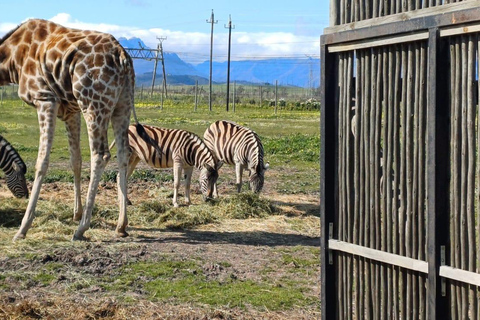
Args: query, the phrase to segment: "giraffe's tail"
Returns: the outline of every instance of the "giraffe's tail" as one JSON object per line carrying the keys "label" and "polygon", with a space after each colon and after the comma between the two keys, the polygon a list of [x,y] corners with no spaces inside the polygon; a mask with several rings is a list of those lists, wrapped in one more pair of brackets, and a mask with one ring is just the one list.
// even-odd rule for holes
{"label": "giraffe's tail", "polygon": [[143,125],[137,121],[136,126],[136,130],[138,135],[148,144],[152,145],[157,152],[157,156],[161,161],[161,158],[164,153],[160,147],[157,141],[150,137],[146,131]]}

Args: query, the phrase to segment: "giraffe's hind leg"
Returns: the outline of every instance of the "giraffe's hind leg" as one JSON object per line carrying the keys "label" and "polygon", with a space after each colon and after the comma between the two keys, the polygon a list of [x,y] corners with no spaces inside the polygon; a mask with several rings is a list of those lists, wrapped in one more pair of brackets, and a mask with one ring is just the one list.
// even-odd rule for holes
{"label": "giraffe's hind leg", "polygon": [[[130,154],[128,163],[127,176],[127,184],[128,184],[128,180],[129,178],[132,174],[138,163],[139,163],[140,159],[136,153],[134,152],[136,151],[131,151]],[[132,205],[132,203],[128,197],[127,195],[127,205]],[[128,186],[127,187],[127,194],[128,192]]]}
{"label": "giraffe's hind leg", "polygon": [[70,157],[71,166],[74,174],[74,208],[73,221],[80,221],[82,214],[81,185],[81,173],[82,159],[80,149],[81,114],[79,113],[74,113],[65,119],[65,126],[66,126],[69,143]]}
{"label": "giraffe's hind leg", "polygon": [[119,216],[116,229],[116,236],[123,237],[129,236],[126,230],[128,224],[127,209],[128,198],[127,197],[127,178],[130,176],[139,160],[136,156],[136,163],[133,153],[132,156],[132,162],[129,163],[130,154],[128,138],[128,129],[130,121],[130,107],[126,104],[119,104],[112,117],[112,126],[114,131],[117,150],[118,171],[117,180],[117,189],[119,208]]}
{"label": "giraffe's hind leg", "polygon": [[77,230],[74,235],[73,240],[85,240],[84,233],[90,226],[91,218],[98,186],[106,165],[110,158],[110,154],[107,137],[107,132],[109,121],[111,117],[111,112],[104,113],[100,114],[98,110],[103,109],[107,109],[106,105],[100,105],[94,104],[84,111],[84,116],[86,123],[88,132],[91,158],[91,167],[90,180],[83,214]]}
{"label": "giraffe's hind leg", "polygon": [[13,241],[24,238],[33,221],[36,206],[39,196],[43,180],[47,172],[49,162],[49,158],[53,142],[54,133],[55,133],[56,118],[58,110],[58,103],[53,99],[49,100],[37,100],[35,104],[36,104],[38,116],[40,133],[39,148],[36,166],[35,178],[29,202],[20,227],[13,239]]}

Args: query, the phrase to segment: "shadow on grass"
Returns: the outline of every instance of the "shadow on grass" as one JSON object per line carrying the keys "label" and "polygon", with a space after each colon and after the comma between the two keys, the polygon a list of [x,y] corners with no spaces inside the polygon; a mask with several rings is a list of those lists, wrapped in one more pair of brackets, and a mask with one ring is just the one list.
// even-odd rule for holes
{"label": "shadow on grass", "polygon": [[[311,237],[303,235],[293,234],[286,234],[261,231],[221,232],[190,230],[181,230],[177,231],[173,230],[157,229],[148,229],[150,231],[159,233],[160,237],[139,236],[135,241],[142,242],[174,242],[194,244],[224,243],[255,246],[303,246],[320,247],[320,237]],[[142,230],[140,229],[132,228],[132,230]]]}
{"label": "shadow on grass", "polygon": [[301,215],[308,216],[313,216],[320,217],[320,204],[304,203],[285,202],[273,200],[272,202],[276,207],[280,207],[284,206],[288,207],[292,207],[299,212],[301,212],[301,214],[292,214],[288,213],[285,215],[290,216],[297,216]]}
{"label": "shadow on grass", "polygon": [[0,227],[4,227],[8,228],[12,227],[16,227],[20,226],[22,220],[25,212],[25,208],[12,209],[14,208],[9,208],[7,209],[0,209]]}

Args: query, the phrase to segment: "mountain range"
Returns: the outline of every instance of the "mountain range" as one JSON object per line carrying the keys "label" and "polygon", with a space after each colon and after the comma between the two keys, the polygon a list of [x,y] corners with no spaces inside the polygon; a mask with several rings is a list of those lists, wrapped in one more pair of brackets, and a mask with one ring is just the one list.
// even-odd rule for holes
{"label": "mountain range", "polygon": [[[303,87],[319,87],[320,65],[320,60],[306,57],[302,59],[286,58],[278,58],[258,60],[256,59],[252,60],[230,61],[230,82],[236,81],[244,83],[261,84],[274,84],[277,80],[279,85],[283,85]],[[193,85],[197,80],[199,84],[207,84],[209,80],[210,62],[206,61],[197,65],[190,64],[182,60],[176,53],[164,52],[165,73],[167,74],[167,84],[182,84]],[[150,61],[141,59],[134,59],[134,63],[137,85],[151,85],[153,75],[154,61]],[[212,64],[212,81],[216,83],[225,83],[227,79],[227,62],[214,62]],[[151,49],[138,38],[119,38],[119,42],[126,48],[134,49],[143,48]],[[162,73],[162,67],[160,61],[157,66],[156,79],[158,79],[157,85],[161,83]]]}

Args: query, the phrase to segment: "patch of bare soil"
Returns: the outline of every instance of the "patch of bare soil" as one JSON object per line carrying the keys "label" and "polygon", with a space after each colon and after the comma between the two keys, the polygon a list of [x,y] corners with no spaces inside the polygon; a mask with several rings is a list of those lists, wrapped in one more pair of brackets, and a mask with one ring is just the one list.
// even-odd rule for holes
{"label": "patch of bare soil", "polygon": [[[319,209],[318,197],[314,195],[281,195],[267,189],[265,194],[287,214],[263,219],[229,220],[216,224],[206,225],[190,230],[174,231],[135,227],[130,228],[131,237],[70,247],[56,246],[28,258],[24,255],[12,256],[0,255],[0,319],[248,319],[317,319],[321,316],[317,307],[297,307],[284,311],[272,311],[250,307],[243,308],[215,307],[190,303],[172,303],[168,301],[154,302],[141,290],[128,291],[128,297],[117,297],[96,284],[81,282],[94,277],[111,277],[113,282],[119,275],[119,269],[128,264],[139,261],[153,262],[168,259],[179,261],[201,261],[201,271],[206,278],[221,282],[233,279],[258,281],[265,277],[265,269],[271,270],[268,276],[281,282],[282,278],[298,271],[298,279],[307,284],[309,296],[320,297],[319,283],[320,265],[316,265],[313,272],[302,272],[294,262],[281,263],[284,252],[289,252],[298,259],[307,258],[315,248],[319,248],[319,229],[315,221],[310,232],[293,228],[288,216],[312,218]],[[44,200],[61,197],[67,201],[73,201],[73,191],[70,183],[49,183],[44,185],[41,196]],[[151,197],[149,190],[156,187],[148,182],[140,182],[130,187],[130,197],[137,202]],[[116,187],[112,182],[100,185],[96,204],[101,205],[116,199]],[[47,265],[59,265],[53,281],[30,278],[34,271],[41,270]],[[228,192],[235,187],[226,182],[221,192]],[[16,276],[1,276],[11,271],[15,271]],[[0,196],[6,193],[2,185]],[[15,288],[8,291],[3,288]]]}

